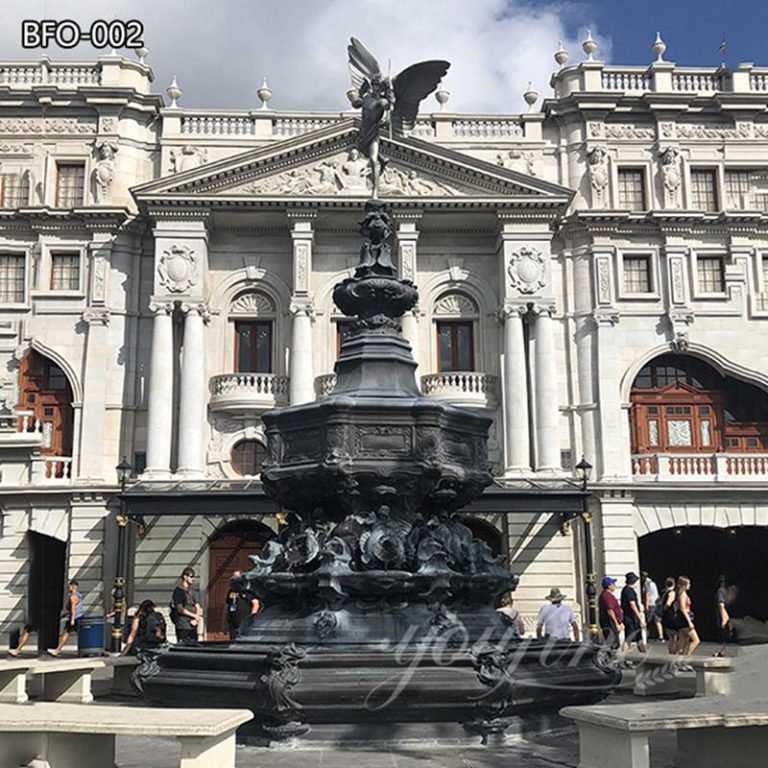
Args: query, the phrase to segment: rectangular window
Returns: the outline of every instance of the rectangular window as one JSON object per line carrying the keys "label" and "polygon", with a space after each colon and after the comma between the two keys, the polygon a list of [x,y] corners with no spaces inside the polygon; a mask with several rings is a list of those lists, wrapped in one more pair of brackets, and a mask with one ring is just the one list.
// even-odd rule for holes
{"label": "rectangular window", "polygon": [[691,203],[693,210],[714,211],[718,210],[717,181],[717,172],[713,169],[691,169]]}
{"label": "rectangular window", "polygon": [[624,169],[620,168],[618,171],[618,208],[633,210],[646,210],[644,172],[642,169]]}
{"label": "rectangular window", "polygon": [[50,256],[51,260],[51,275],[50,288],[54,291],[78,291],[80,288],[80,254],[76,252],[51,252]]}
{"label": "rectangular window", "polygon": [[724,293],[724,267],[723,258],[718,256],[698,256],[697,262],[698,291],[701,293]]}
{"label": "rectangular window", "polygon": [[24,175],[9,173],[0,174],[0,207],[5,208],[17,208],[28,205],[29,191],[28,177]]}
{"label": "rectangular window", "polygon": [[460,371],[474,371],[473,326],[472,322],[437,322],[438,346],[438,367],[441,372]]}
{"label": "rectangular window", "polygon": [[59,208],[70,208],[84,205],[85,172],[85,167],[83,163],[57,163],[57,169],[55,206]]}
{"label": "rectangular window", "polygon": [[751,180],[752,171],[725,171],[725,204],[728,209],[741,210],[746,210],[752,208],[750,197],[751,187]]}
{"label": "rectangular window", "polygon": [[240,321],[235,323],[236,331],[236,358],[237,372],[266,373],[272,373],[272,321]]}
{"label": "rectangular window", "polygon": [[0,303],[23,303],[25,299],[25,256],[13,254],[0,254]]}
{"label": "rectangular window", "polygon": [[652,292],[651,269],[651,258],[647,255],[625,255],[623,258],[623,287],[625,293],[640,294]]}

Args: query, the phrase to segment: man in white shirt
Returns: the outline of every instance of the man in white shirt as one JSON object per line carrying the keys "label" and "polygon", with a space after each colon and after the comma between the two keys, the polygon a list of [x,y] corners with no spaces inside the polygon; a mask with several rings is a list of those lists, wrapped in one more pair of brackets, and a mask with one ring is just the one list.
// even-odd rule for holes
{"label": "man in white shirt", "polygon": [[653,622],[657,633],[657,638],[660,642],[664,642],[664,634],[660,618],[656,612],[656,608],[659,597],[659,591],[658,587],[647,571],[641,571],[641,577],[642,599],[647,625]]}
{"label": "man in white shirt", "polygon": [[571,640],[571,628],[573,632],[573,638],[577,643],[579,639],[579,625],[571,608],[563,603],[565,596],[558,588],[552,588],[546,598],[547,602],[542,606],[538,613],[536,634],[537,638],[548,637],[560,640]]}

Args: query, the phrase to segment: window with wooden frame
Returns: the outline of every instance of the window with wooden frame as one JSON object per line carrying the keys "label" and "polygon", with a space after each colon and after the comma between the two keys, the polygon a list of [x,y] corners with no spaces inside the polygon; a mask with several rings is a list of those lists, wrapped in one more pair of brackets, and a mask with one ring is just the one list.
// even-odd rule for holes
{"label": "window with wooden frame", "polygon": [[625,254],[622,258],[623,284],[623,292],[626,294],[645,294],[652,293],[654,289],[652,277],[652,260],[650,254]]}
{"label": "window with wooden frame", "polygon": [[236,341],[235,358],[236,372],[263,373],[272,373],[272,336],[273,324],[271,320],[237,320],[235,324]]}
{"label": "window with wooden frame", "polygon": [[692,169],[690,173],[691,187],[691,207],[696,210],[709,211],[715,211],[719,210],[717,189],[717,171],[714,169]]}
{"label": "window with wooden frame", "polygon": [[258,476],[261,472],[263,463],[267,454],[266,448],[261,442],[251,439],[247,439],[239,442],[231,449],[231,463],[234,470],[241,476]]}
{"label": "window with wooden frame", "polygon": [[29,183],[27,174],[11,173],[2,173],[0,176],[0,207],[8,209],[13,209],[28,205],[29,201]]}
{"label": "window with wooden frame", "polygon": [[646,210],[645,181],[645,174],[643,168],[619,168],[617,172],[618,190],[618,207],[624,209],[642,211]]}
{"label": "window with wooden frame", "polygon": [[724,269],[724,256],[697,255],[696,259],[697,279],[697,285],[698,293],[705,294],[721,294],[725,292]]}
{"label": "window with wooden frame", "polygon": [[335,322],[336,328],[336,357],[338,358],[341,353],[343,343],[351,332],[352,325],[354,321],[352,320],[339,320]]}
{"label": "window with wooden frame", "polygon": [[85,164],[76,162],[56,162],[56,181],[55,208],[72,208],[84,205],[85,176]]}
{"label": "window with wooden frame", "polygon": [[474,324],[470,321],[438,321],[437,326],[438,354],[438,371],[443,372],[461,371],[470,372],[475,370],[473,328]]}
{"label": "window with wooden frame", "polygon": [[26,290],[26,256],[19,254],[0,253],[0,303],[10,303],[19,304],[25,302]]}
{"label": "window with wooden frame", "polygon": [[72,292],[80,290],[80,252],[50,251],[50,263],[51,267],[50,278],[50,289],[53,291],[70,291]]}
{"label": "window with wooden frame", "polygon": [[701,360],[685,355],[663,355],[642,368],[634,381],[631,393],[632,452],[637,453],[698,453],[768,451],[768,394],[754,386],[720,374]]}

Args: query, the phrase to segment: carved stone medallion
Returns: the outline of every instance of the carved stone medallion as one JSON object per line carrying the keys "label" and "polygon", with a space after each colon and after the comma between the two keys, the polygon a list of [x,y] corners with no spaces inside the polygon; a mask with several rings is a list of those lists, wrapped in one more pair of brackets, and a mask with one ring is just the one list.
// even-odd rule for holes
{"label": "carved stone medallion", "polygon": [[195,253],[190,247],[182,245],[174,245],[163,252],[158,265],[160,284],[169,291],[175,293],[181,293],[186,291],[197,283],[199,270],[198,258]]}
{"label": "carved stone medallion", "polygon": [[537,249],[524,246],[517,251],[513,253],[508,268],[508,273],[511,280],[512,287],[524,294],[532,294],[546,286],[546,265],[544,257]]}

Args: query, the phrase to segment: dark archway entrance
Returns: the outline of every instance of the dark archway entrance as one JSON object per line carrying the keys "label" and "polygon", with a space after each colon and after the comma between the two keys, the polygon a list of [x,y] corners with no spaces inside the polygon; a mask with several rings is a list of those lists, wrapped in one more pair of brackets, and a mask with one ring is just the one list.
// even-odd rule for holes
{"label": "dark archway entrance", "polygon": [[27,618],[38,630],[38,651],[43,652],[46,648],[55,647],[58,641],[62,608],[64,603],[66,556],[66,544],[58,539],[28,530],[27,537],[29,549],[29,576],[27,612]]}
{"label": "dark archway entrance", "polygon": [[739,617],[747,615],[768,621],[768,598],[764,586],[766,553],[768,549],[768,528],[757,526],[747,526],[724,529],[711,527],[689,526],[655,532],[639,538],[639,551],[641,567],[649,572],[661,588],[665,576],[687,575],[692,579],[691,595],[696,625],[703,640],[716,640],[715,595],[719,573],[725,573],[728,582],[739,586],[739,597],[731,607],[731,614]]}
{"label": "dark archway entrance", "polygon": [[211,539],[209,551],[209,569],[206,630],[206,640],[225,640],[229,638],[229,630],[226,619],[226,601],[230,580],[234,571],[246,572],[253,568],[248,556],[259,554],[267,541],[275,536],[273,531],[258,521],[245,519],[232,522],[219,529]]}

